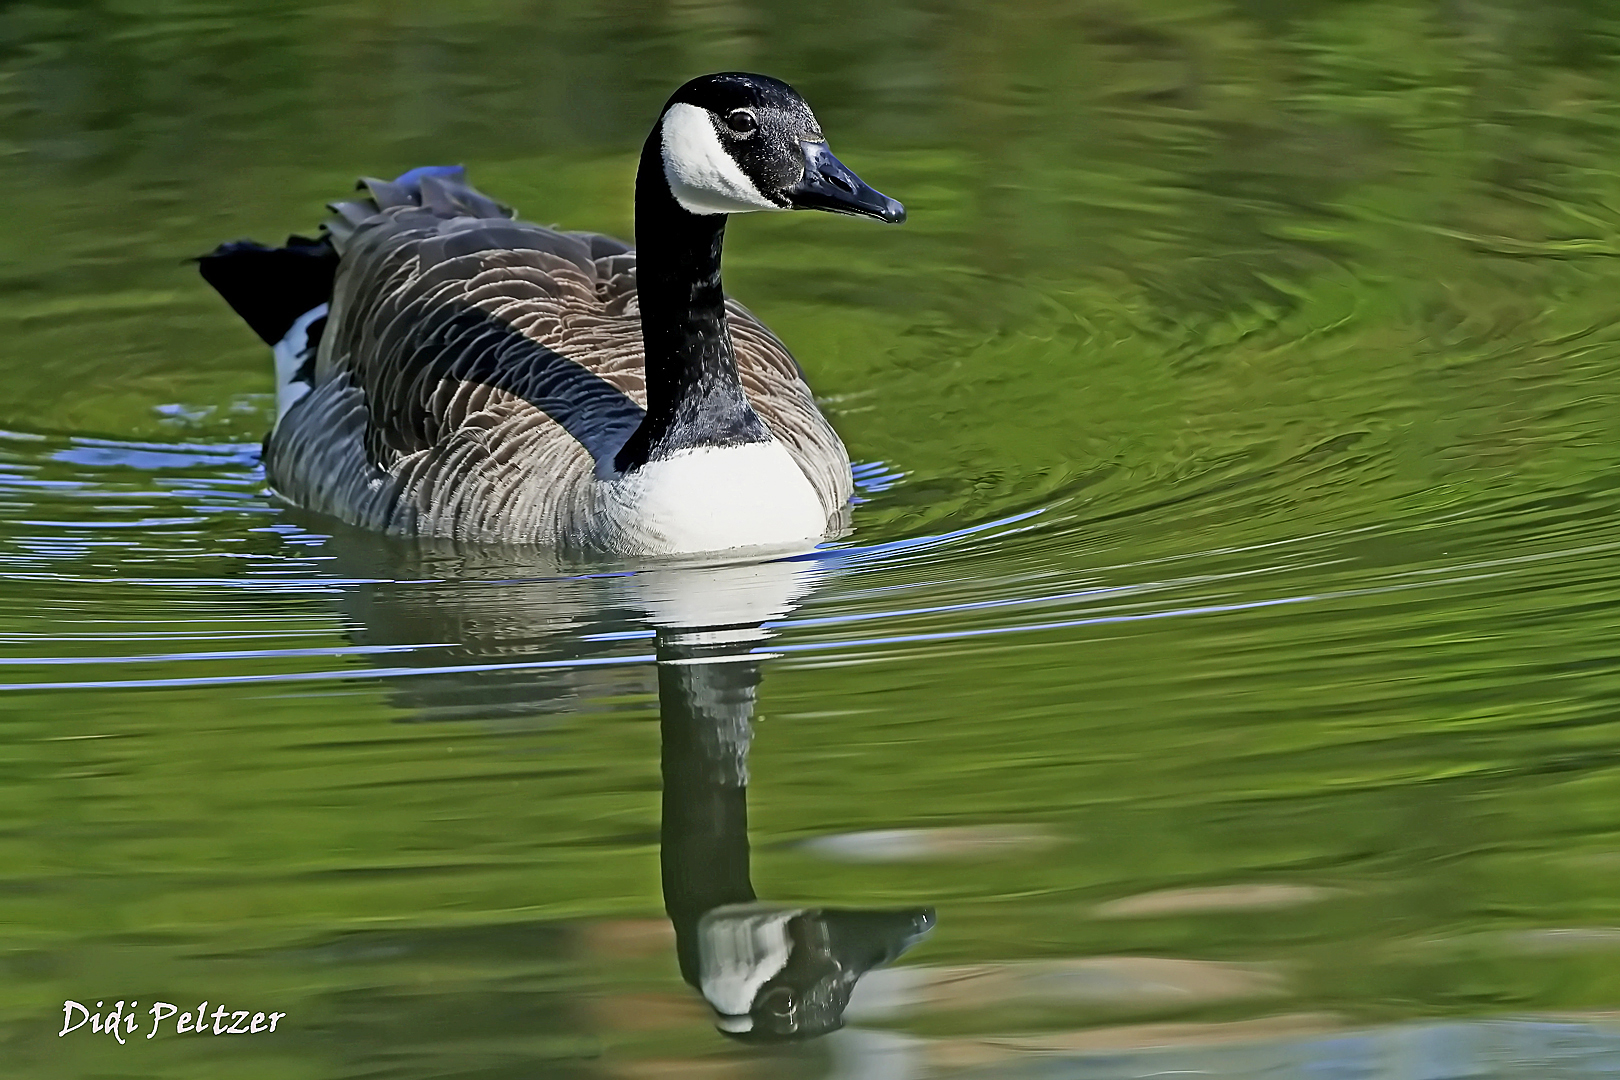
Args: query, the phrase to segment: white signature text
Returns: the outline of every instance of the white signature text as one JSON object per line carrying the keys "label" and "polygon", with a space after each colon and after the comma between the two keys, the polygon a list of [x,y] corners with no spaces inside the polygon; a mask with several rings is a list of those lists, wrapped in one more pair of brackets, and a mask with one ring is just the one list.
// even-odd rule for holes
{"label": "white signature text", "polygon": [[[249,1010],[228,1010],[222,1005],[209,1014],[206,1000],[194,1010],[182,1011],[174,1004],[158,1000],[147,1011],[151,1018],[147,1039],[156,1037],[164,1023],[174,1019],[174,1034],[258,1034],[276,1031],[278,1022],[288,1015],[283,1012],[266,1013]],[[59,1038],[88,1025],[91,1032],[110,1035],[122,1044],[126,1034],[132,1036],[147,1024],[138,1011],[138,1001],[120,1001],[103,1016],[104,1001],[97,1001],[94,1014],[84,1003],[66,999],[63,1004],[64,1019]]]}

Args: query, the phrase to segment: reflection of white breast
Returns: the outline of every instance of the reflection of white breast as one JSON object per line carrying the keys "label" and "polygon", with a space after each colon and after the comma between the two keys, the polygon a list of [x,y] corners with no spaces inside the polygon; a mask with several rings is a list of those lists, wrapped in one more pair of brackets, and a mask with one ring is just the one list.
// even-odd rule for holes
{"label": "reflection of white breast", "polygon": [[710,552],[742,547],[811,547],[827,534],[828,515],[802,470],[780,443],[774,442],[688,449],[597,484],[598,506],[592,526],[595,546],[626,553],[659,554]]}
{"label": "reflection of white breast", "polygon": [[632,602],[646,612],[650,623],[668,629],[716,627],[748,627],[787,615],[815,583],[821,571],[815,561],[773,561],[697,567],[675,566],[641,572],[623,580],[632,593]]}

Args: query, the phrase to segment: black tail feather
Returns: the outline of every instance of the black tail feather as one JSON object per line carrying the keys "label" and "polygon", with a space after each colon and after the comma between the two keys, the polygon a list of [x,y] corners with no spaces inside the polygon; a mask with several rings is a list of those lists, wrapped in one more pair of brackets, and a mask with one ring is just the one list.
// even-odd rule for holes
{"label": "black tail feather", "polygon": [[196,260],[202,276],[268,345],[281,341],[298,317],[331,299],[338,255],[329,239],[291,236],[284,247],[274,249],[248,240],[225,243]]}

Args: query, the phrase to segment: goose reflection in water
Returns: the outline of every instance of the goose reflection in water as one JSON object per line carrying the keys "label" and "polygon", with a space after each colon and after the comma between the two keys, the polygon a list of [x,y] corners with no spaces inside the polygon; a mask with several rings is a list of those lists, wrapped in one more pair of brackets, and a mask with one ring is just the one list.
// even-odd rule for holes
{"label": "goose reflection in water", "polygon": [[657,634],[663,782],[661,864],[666,910],[674,924],[681,974],[715,1009],[719,1030],[748,1039],[773,1040],[814,1037],[838,1029],[855,983],[866,971],[895,959],[933,926],[932,909],[866,910],[784,905],[758,901],[752,885],[747,820],[748,755],[761,668],[762,621],[786,615],[807,575],[790,562],[709,571],[673,571],[645,575],[642,597]]}
{"label": "goose reflection in water", "polygon": [[[769,622],[789,614],[827,569],[822,561],[794,560],[716,567],[674,566],[623,574],[557,575],[555,567],[514,565],[506,553],[482,553],[417,541],[395,547],[368,538],[352,547],[340,570],[381,580],[351,592],[348,608],[366,645],[454,644],[452,665],[576,658],[591,644],[654,632],[661,726],[662,777],[661,870],[666,911],[674,927],[680,974],[711,1006],[718,1030],[739,1039],[762,1042],[810,1039],[839,1029],[854,986],[867,971],[894,960],[932,928],[931,908],[875,910],[760,901],[752,885],[747,820],[748,758]],[[565,712],[577,701],[645,690],[646,668],[636,668],[636,685],[626,685],[624,667],[569,667],[554,669],[439,674],[395,682],[396,701],[418,719],[468,719]],[[424,572],[442,581],[389,581]],[[411,655],[390,654],[392,665]],[[350,561],[364,550],[363,566]]]}

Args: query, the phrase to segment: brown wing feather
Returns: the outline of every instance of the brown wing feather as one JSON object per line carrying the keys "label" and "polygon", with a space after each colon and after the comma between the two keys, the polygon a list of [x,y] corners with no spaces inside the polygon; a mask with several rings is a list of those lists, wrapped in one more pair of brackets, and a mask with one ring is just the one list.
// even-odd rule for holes
{"label": "brown wing feather", "polygon": [[[563,545],[580,535],[599,458],[610,457],[639,420],[646,394],[633,250],[608,236],[560,232],[498,216],[499,205],[453,181],[423,182],[422,206],[392,185],[373,181],[374,202],[342,204],[334,234],[342,255],[312,391],[288,411],[266,442],[266,465],[271,483],[290,500],[355,524],[397,533]],[[743,389],[763,421],[805,471],[832,519],[845,511],[851,491],[849,463],[841,442],[818,411],[802,373],[785,346],[741,304],[727,302]]]}

